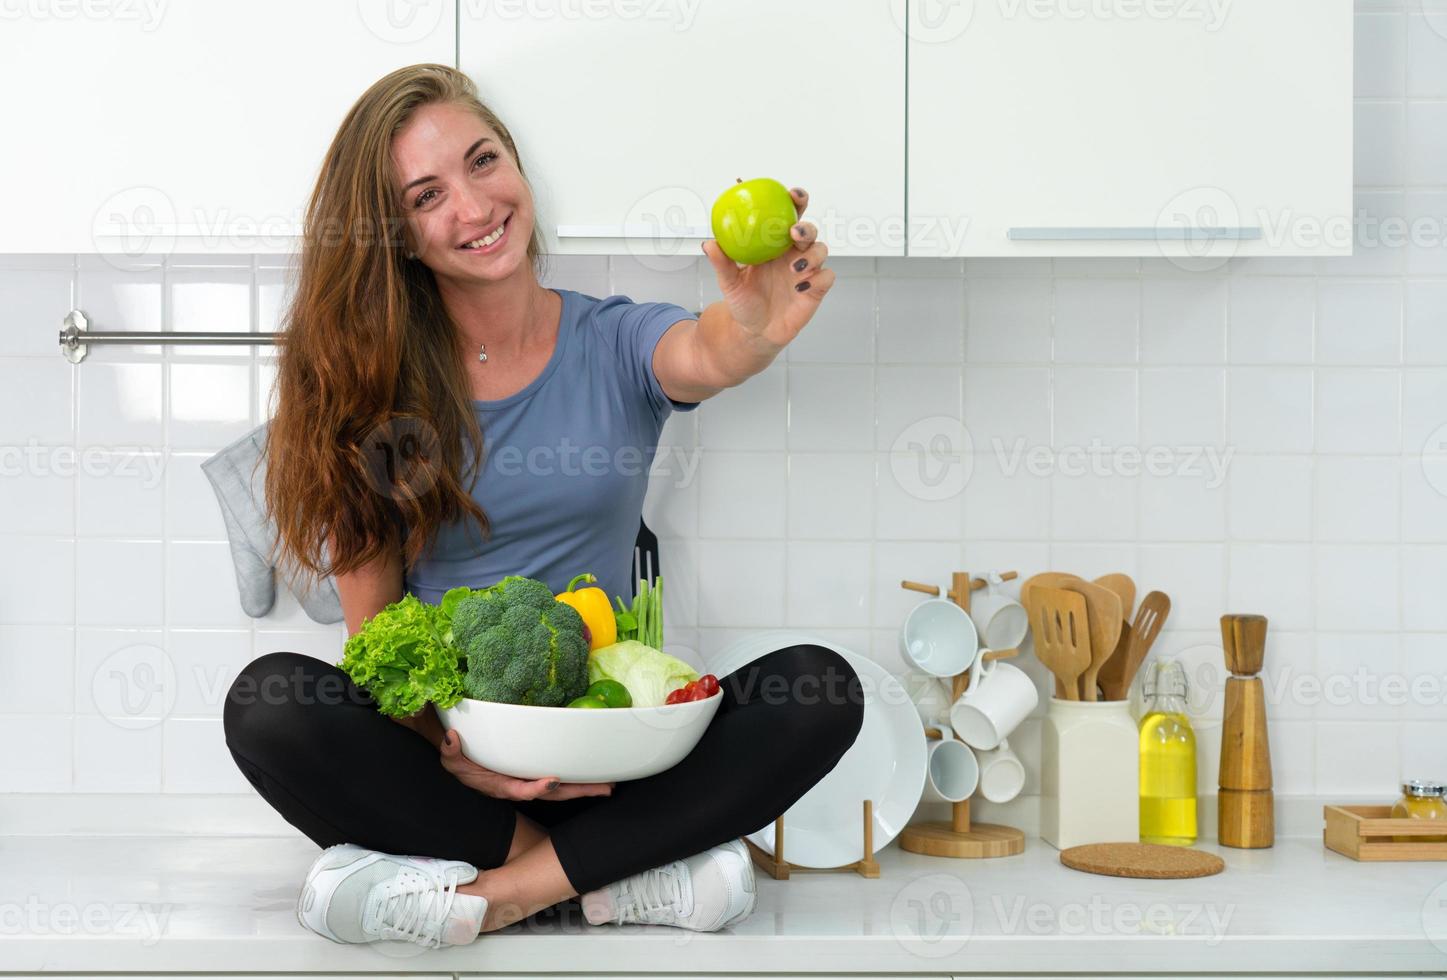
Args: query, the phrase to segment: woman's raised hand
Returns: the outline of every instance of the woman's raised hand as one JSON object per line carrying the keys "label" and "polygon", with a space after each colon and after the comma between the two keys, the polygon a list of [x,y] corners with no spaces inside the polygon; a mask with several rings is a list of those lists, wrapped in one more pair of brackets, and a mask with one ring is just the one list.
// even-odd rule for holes
{"label": "woman's raised hand", "polygon": [[442,766],[465,785],[485,795],[501,799],[519,801],[536,799],[553,800],[564,800],[583,796],[610,795],[615,783],[562,783],[547,777],[534,780],[527,780],[505,775],[476,764],[462,754],[459,735],[450,728],[445,734],[440,747]]}
{"label": "woman's raised hand", "polygon": [[[747,331],[765,338],[781,348],[789,343],[809,321],[834,282],[836,273],[822,266],[828,252],[827,244],[817,239],[818,229],[813,223],[800,220],[789,229],[792,247],[773,260],[753,266],[741,266],[725,255],[716,239],[705,240],[703,249],[714,268],[722,295],[734,320]],[[801,219],[808,202],[808,194],[801,188],[791,188],[790,193]]]}

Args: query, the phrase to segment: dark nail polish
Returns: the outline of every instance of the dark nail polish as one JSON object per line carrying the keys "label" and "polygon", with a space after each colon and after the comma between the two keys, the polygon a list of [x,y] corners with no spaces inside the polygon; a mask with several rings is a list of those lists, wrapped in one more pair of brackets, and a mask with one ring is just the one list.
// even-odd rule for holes
{"label": "dark nail polish", "polygon": [[805,232],[803,224],[798,224],[794,226],[793,231],[802,238]]}
{"label": "dark nail polish", "polygon": [[796,291],[801,292],[807,291],[810,287],[810,282],[806,280],[799,283],[795,286]]}
{"label": "dark nail polish", "polygon": [[803,272],[807,265],[807,259],[801,258],[795,262],[793,267],[795,271]]}
{"label": "dark nail polish", "polygon": [[546,788],[550,791],[556,789],[559,785],[559,780],[554,779],[549,781]]}
{"label": "dark nail polish", "polygon": [[444,733],[444,736],[442,741],[444,745],[449,746],[451,745],[450,738],[448,734]]}
{"label": "dark nail polish", "polygon": [[790,192],[799,197],[803,197],[806,196],[804,190],[798,187],[793,187]]}

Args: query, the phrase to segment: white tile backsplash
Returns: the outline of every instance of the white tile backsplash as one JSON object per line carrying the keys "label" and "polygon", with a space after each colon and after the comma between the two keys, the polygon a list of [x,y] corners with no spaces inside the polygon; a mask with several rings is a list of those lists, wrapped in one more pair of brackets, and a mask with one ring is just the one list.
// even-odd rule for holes
{"label": "white tile backsplash", "polygon": [[[1274,777],[1278,793],[1384,794],[1398,775],[1440,774],[1447,760],[1440,733],[1447,668],[1447,257],[1441,229],[1447,198],[1447,38],[1414,3],[1358,4],[1356,19],[1356,255],[1337,259],[1242,259],[1194,275],[1174,263],[1131,259],[830,259],[839,277],[822,310],[768,370],[668,423],[661,444],[701,460],[699,472],[654,471],[645,510],[666,554],[671,649],[703,660],[755,629],[793,625],[848,644],[898,672],[897,626],[919,595],[899,588],[904,578],[946,585],[954,569],[1124,571],[1172,596],[1172,613],[1156,652],[1181,657],[1196,684],[1202,788],[1214,785],[1221,679],[1218,616],[1232,610],[1269,616],[1268,691]],[[219,715],[227,684],[252,656],[286,648],[335,662],[346,633],[311,622],[283,587],[269,616],[253,622],[241,612],[223,524],[200,462],[271,413],[272,348],[100,347],[77,367],[57,355],[54,331],[74,304],[101,330],[282,330],[294,271],[289,257],[259,256],[213,261],[184,256],[128,269],[96,256],[6,256],[0,269],[0,413],[0,741],[34,747],[0,759],[0,790],[11,792],[252,793],[224,750]],[[548,284],[698,307],[719,295],[703,258],[663,272],[630,256],[552,257]],[[1030,765],[1034,735],[1023,731],[1019,743]]]}

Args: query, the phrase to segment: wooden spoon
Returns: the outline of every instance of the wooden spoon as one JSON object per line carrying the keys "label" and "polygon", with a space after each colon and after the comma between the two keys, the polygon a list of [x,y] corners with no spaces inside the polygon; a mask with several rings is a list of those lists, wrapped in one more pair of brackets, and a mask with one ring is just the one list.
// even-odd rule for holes
{"label": "wooden spoon", "polygon": [[1038,658],[1060,681],[1057,696],[1069,700],[1079,700],[1076,684],[1078,678],[1090,666],[1091,658],[1085,597],[1077,592],[1040,586],[1032,590],[1031,596],[1037,615],[1033,622],[1035,651]]}
{"label": "wooden spoon", "polygon": [[1091,657],[1090,662],[1080,679],[1081,691],[1084,700],[1090,702],[1097,701],[1097,677],[1102,666],[1115,650],[1123,623],[1121,598],[1117,593],[1105,587],[1079,579],[1065,583],[1064,587],[1083,596],[1086,603]]}
{"label": "wooden spoon", "polygon": [[1134,611],[1136,592],[1136,585],[1131,577],[1123,573],[1111,573],[1095,579],[1095,584],[1108,588],[1119,596],[1121,601],[1123,622],[1129,622],[1132,618]]}
{"label": "wooden spoon", "polygon": [[1170,611],[1170,598],[1164,593],[1154,590],[1143,599],[1131,629],[1130,645],[1126,652],[1120,680],[1115,690],[1107,693],[1107,699],[1122,700],[1127,697],[1134,678],[1160,631]]}

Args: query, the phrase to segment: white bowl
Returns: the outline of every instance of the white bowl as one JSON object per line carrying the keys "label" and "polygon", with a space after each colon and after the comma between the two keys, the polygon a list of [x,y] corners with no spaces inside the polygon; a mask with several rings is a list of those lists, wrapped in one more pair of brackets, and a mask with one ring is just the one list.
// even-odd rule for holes
{"label": "white bowl", "polygon": [[564,782],[610,782],[640,779],[667,770],[686,757],[702,737],[723,699],[720,691],[705,699],[655,707],[594,709],[526,706],[464,698],[455,706],[438,710],[444,728],[458,731],[463,754],[481,766],[518,778],[531,779],[553,776]]}

